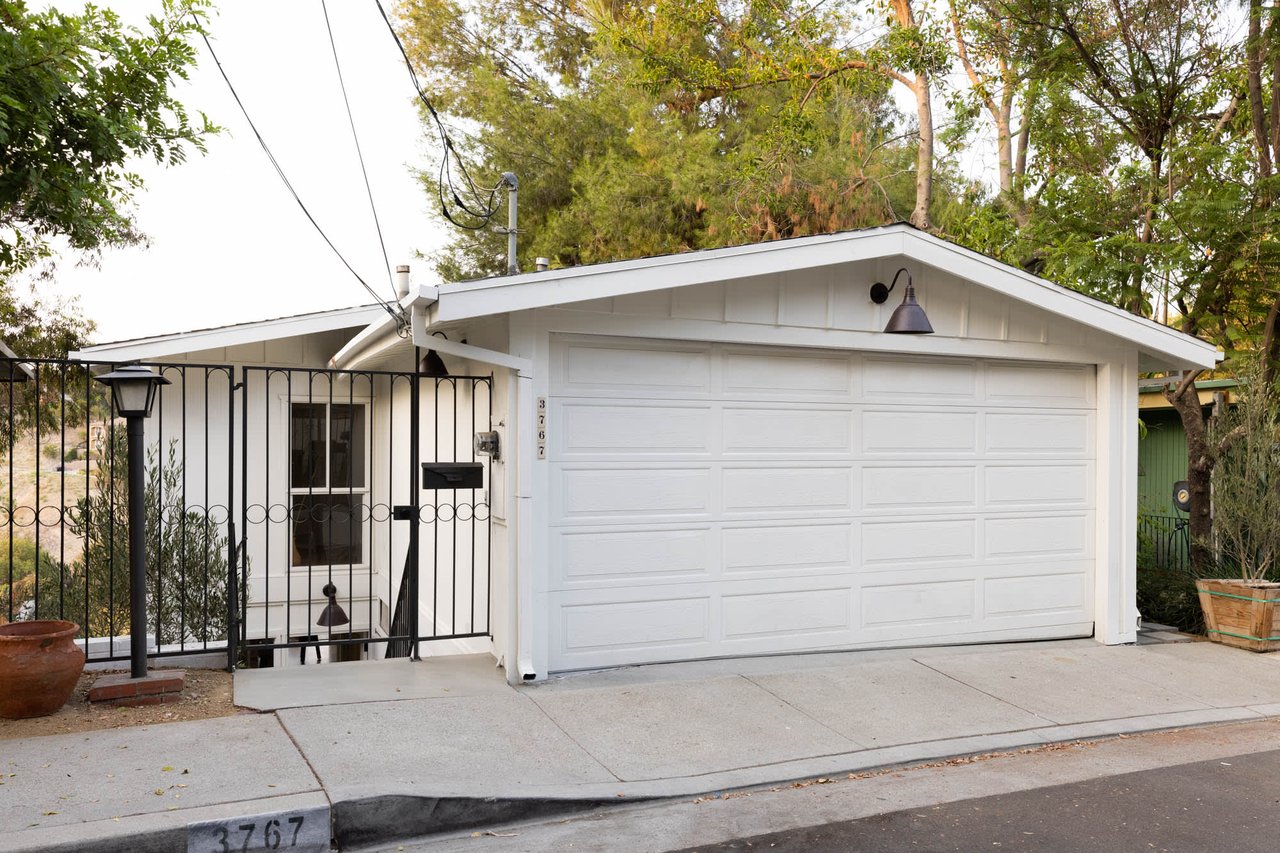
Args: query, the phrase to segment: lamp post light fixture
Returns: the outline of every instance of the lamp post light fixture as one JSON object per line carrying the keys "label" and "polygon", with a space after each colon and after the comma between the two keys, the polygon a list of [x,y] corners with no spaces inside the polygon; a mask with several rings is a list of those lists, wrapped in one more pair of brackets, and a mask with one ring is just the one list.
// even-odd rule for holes
{"label": "lamp post light fixture", "polygon": [[923,309],[916,300],[913,282],[910,272],[905,268],[899,268],[888,288],[881,282],[874,283],[870,290],[870,299],[877,304],[883,304],[896,285],[898,278],[906,273],[907,281],[903,301],[894,311],[884,329],[885,333],[906,334],[930,334],[934,331]]}
{"label": "lamp post light fixture", "polygon": [[147,677],[146,608],[146,569],[144,437],[143,421],[151,414],[159,386],[169,384],[169,380],[140,365],[128,365],[94,378],[111,389],[114,408],[118,416],[125,417],[127,426],[128,494],[128,541],[130,556],[131,678],[138,679]]}

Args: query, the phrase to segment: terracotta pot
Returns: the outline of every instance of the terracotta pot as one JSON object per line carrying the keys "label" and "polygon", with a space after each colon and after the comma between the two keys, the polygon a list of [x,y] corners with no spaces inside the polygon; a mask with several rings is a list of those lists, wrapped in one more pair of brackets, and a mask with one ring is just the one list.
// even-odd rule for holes
{"label": "terracotta pot", "polygon": [[48,715],[54,713],[64,705],[74,690],[85,663],[85,652],[73,642],[80,626],[72,622],[59,620],[39,620],[0,625],[0,717],[13,719]]}

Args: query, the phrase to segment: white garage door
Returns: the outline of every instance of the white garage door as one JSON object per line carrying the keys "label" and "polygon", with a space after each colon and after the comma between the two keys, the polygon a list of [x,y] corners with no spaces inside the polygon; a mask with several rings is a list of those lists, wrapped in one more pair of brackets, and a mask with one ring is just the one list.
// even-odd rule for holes
{"label": "white garage door", "polygon": [[555,338],[546,435],[550,473],[550,670],[828,648],[1081,636],[1093,632],[1095,381],[1093,367],[952,359],[910,359],[858,353],[593,338]]}

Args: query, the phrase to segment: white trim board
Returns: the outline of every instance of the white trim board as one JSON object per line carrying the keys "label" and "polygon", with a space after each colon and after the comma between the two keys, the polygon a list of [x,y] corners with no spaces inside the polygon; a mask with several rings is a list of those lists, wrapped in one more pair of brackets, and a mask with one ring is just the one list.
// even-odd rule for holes
{"label": "white trim board", "polygon": [[428,321],[432,323],[449,323],[489,315],[728,280],[899,255],[948,272],[1019,301],[1133,344],[1146,354],[1172,368],[1213,367],[1219,358],[1214,346],[1150,320],[1136,316],[908,226],[901,224],[858,231],[770,242],[483,280],[440,287]]}
{"label": "white trim board", "polygon": [[151,359],[174,355],[351,328],[365,328],[385,317],[385,309],[379,305],[366,305],[214,328],[91,345],[71,353],[69,357],[82,360],[123,361]]}

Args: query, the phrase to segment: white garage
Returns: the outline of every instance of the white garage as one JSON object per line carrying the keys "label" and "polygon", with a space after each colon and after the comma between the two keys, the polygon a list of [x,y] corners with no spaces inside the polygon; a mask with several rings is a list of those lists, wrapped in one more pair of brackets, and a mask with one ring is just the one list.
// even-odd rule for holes
{"label": "white garage", "polygon": [[556,670],[640,662],[897,643],[1088,636],[1093,628],[1095,381],[1091,366],[885,357],[861,353],[558,336],[552,343],[548,422],[550,668]]}
{"label": "white garage", "polygon": [[[493,652],[514,682],[576,669],[749,654],[1091,636],[1108,645],[1136,640],[1137,380],[1140,372],[1212,366],[1218,354],[1207,344],[903,225],[416,289],[403,304],[412,312],[413,345],[449,358],[453,370],[494,371],[493,417],[501,450],[491,464]],[[341,349],[329,363],[338,368],[381,364],[409,345],[390,322],[375,323]],[[875,295],[874,284],[912,285],[921,310],[903,323],[904,286]]]}

